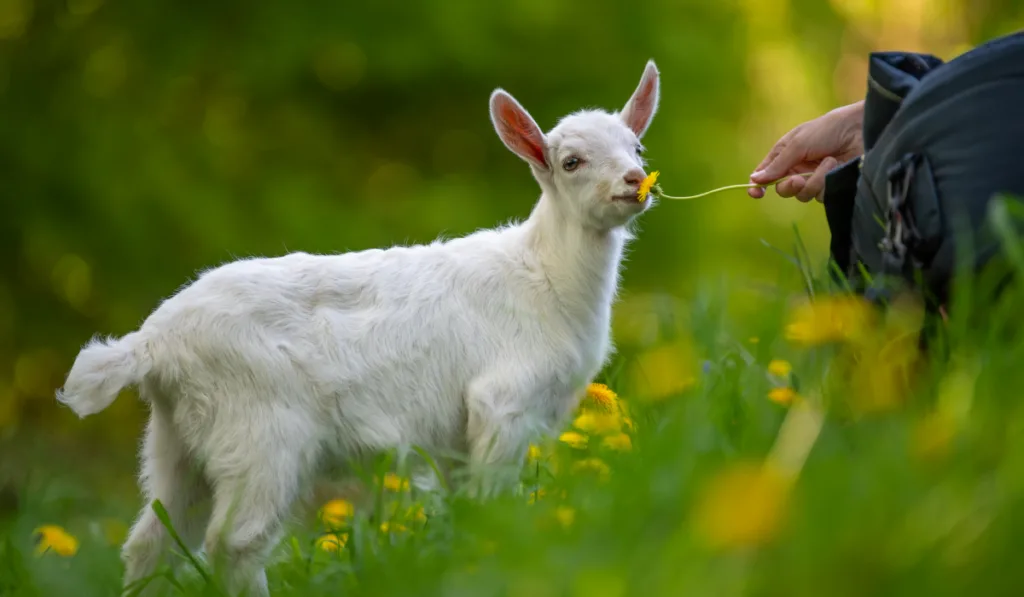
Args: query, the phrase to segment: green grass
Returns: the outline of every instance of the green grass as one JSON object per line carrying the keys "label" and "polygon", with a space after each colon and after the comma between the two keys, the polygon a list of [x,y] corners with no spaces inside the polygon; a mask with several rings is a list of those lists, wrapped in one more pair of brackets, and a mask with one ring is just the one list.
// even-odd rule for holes
{"label": "green grass", "polygon": [[[674,371],[636,371],[650,345],[627,345],[601,378],[618,391],[635,423],[631,452],[608,451],[594,437],[583,451],[555,441],[544,460],[523,467],[524,492],[478,502],[456,489],[435,494],[381,492],[338,531],[350,535],[345,549],[333,554],[314,547],[324,528],[313,515],[300,518],[277,548],[269,572],[272,594],[283,596],[372,595],[430,595],[488,597],[708,595],[715,596],[1020,595],[1024,576],[1017,564],[1024,545],[1024,349],[1018,321],[1024,293],[1013,287],[997,302],[983,297],[977,284],[964,284],[950,319],[932,356],[917,371],[912,389],[888,374],[896,360],[885,354],[866,370],[852,363],[849,342],[806,347],[788,341],[783,332],[791,300],[811,291],[820,299],[829,289],[814,279],[797,250],[799,271],[791,292],[758,295],[754,311],[735,304],[742,291],[731,285],[710,288],[681,312],[669,309],[659,315],[659,346],[686,341]],[[117,543],[104,535],[104,521],[131,522],[135,504],[106,498],[103,486],[42,474],[19,486],[8,509],[0,508],[0,595],[24,597],[46,595],[93,596],[118,594],[121,570]],[[766,372],[775,357],[793,363],[792,385],[825,419],[791,487],[756,480],[745,467],[761,465],[781,439],[784,420],[793,408],[767,400],[769,389],[784,382]],[[152,581],[165,595],[219,595],[203,563],[176,551],[177,573],[164,570]],[[42,524],[61,524],[81,542],[74,557],[34,554],[33,529]],[[428,517],[405,532],[380,533],[380,514],[394,511],[392,500],[424,504]],[[608,478],[572,471],[572,462],[598,457],[611,469]],[[654,401],[645,389],[690,376],[693,384]],[[1009,263],[1021,268],[1019,245],[1009,244]],[[525,494],[539,485],[545,496],[531,505]],[[881,354],[879,346],[868,344],[861,364]]]}

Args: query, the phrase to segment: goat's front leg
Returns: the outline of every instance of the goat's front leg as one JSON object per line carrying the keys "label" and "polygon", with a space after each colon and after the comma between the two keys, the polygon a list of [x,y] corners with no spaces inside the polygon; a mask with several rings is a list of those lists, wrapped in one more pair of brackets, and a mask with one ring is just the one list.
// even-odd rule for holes
{"label": "goat's front leg", "polygon": [[541,390],[534,385],[500,377],[479,378],[471,384],[467,393],[468,424],[467,429],[467,441],[470,454],[471,493],[483,497],[514,487],[517,483],[526,451],[533,436],[542,431],[543,413],[536,412],[536,406],[545,402],[540,395]]}

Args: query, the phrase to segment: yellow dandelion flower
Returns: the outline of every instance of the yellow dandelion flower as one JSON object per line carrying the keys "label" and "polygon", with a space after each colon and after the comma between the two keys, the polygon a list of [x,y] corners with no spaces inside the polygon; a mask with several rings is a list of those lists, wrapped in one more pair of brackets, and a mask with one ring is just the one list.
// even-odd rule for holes
{"label": "yellow dandelion flower", "polygon": [[638,398],[650,402],[660,401],[688,390],[696,384],[697,364],[692,347],[686,340],[673,343],[655,347],[640,354],[627,370]]}
{"label": "yellow dandelion flower", "polygon": [[852,338],[842,345],[830,373],[830,383],[841,388],[855,414],[863,416],[885,412],[898,407],[915,391],[915,386],[921,381],[918,375],[922,370],[923,358],[918,342],[923,319],[923,307],[897,299],[886,310],[885,317],[862,329]]}
{"label": "yellow dandelion flower", "polygon": [[588,386],[585,398],[581,406],[604,412],[617,413],[620,407],[618,395],[606,385],[598,383],[593,383]]}
{"label": "yellow dandelion flower", "polygon": [[566,431],[560,435],[559,440],[560,441],[576,449],[582,449],[586,448],[588,441],[587,436],[577,432],[571,431]]}
{"label": "yellow dandelion flower", "polygon": [[618,432],[621,428],[621,418],[616,414],[608,414],[592,412],[584,412],[577,417],[573,422],[573,426],[577,429],[586,433],[597,434],[604,434],[614,432]]}
{"label": "yellow dandelion flower", "polygon": [[573,463],[570,470],[574,473],[594,473],[602,480],[607,480],[610,474],[610,467],[603,461],[597,458],[586,458]]}
{"label": "yellow dandelion flower", "polygon": [[381,522],[380,528],[381,532],[386,533],[393,532],[398,533],[405,532],[408,530],[406,526],[400,523],[394,523],[387,521]]}
{"label": "yellow dandelion flower", "polygon": [[845,296],[820,299],[815,301],[802,303],[791,311],[785,330],[786,339],[797,344],[808,346],[839,342],[849,340],[869,327],[872,315],[870,303],[860,297]]}
{"label": "yellow dandelion flower", "polygon": [[642,181],[638,190],[638,201],[642,203],[646,200],[659,175],[659,171],[653,171],[645,177],[646,178]]}
{"label": "yellow dandelion flower", "polygon": [[785,378],[789,376],[792,370],[792,366],[788,361],[777,359],[770,361],[767,368],[768,372],[776,377]]}
{"label": "yellow dandelion flower", "polygon": [[384,488],[392,492],[407,491],[409,490],[409,481],[392,472],[390,472],[385,474],[383,482]]}
{"label": "yellow dandelion flower", "polygon": [[327,552],[337,552],[344,548],[347,542],[348,534],[339,534],[329,533],[318,538],[315,544],[317,548]]}
{"label": "yellow dandelion flower", "polygon": [[331,527],[337,527],[342,525],[354,515],[354,508],[352,504],[346,500],[342,499],[337,499],[327,502],[321,509],[320,516],[323,523]]}
{"label": "yellow dandelion flower", "polygon": [[777,387],[770,390],[768,394],[768,397],[771,401],[781,405],[790,405],[797,396],[796,392],[790,387],[786,386],[784,387]]}
{"label": "yellow dandelion flower", "polygon": [[537,488],[536,490],[531,492],[528,496],[527,503],[531,505],[535,503],[546,496],[546,490],[543,488]]}
{"label": "yellow dandelion flower", "polygon": [[530,444],[528,448],[527,455],[527,462],[536,462],[542,459],[543,455],[542,451],[540,447],[534,444]]}
{"label": "yellow dandelion flower", "polygon": [[77,553],[79,546],[78,540],[67,532],[62,527],[55,525],[45,525],[36,529],[34,533],[37,537],[37,545],[36,554],[41,555],[47,552],[51,552],[64,557],[69,557],[73,556]]}
{"label": "yellow dandelion flower", "polygon": [[406,519],[421,523],[426,522],[427,518],[423,506],[420,504],[414,504],[407,509],[406,514]]}
{"label": "yellow dandelion flower", "polygon": [[632,448],[631,438],[626,433],[620,433],[608,436],[603,439],[602,445],[607,448],[618,451],[630,451]]}
{"label": "yellow dandelion flower", "polygon": [[773,469],[751,464],[743,464],[734,466],[720,473],[705,487],[696,504],[693,521],[697,534],[712,548],[728,548],[753,546],[765,543],[775,537],[784,519],[789,487],[785,479]]}
{"label": "yellow dandelion flower", "polygon": [[575,511],[573,508],[566,506],[559,506],[555,511],[555,517],[562,526],[563,528],[567,528],[571,526],[575,519]]}

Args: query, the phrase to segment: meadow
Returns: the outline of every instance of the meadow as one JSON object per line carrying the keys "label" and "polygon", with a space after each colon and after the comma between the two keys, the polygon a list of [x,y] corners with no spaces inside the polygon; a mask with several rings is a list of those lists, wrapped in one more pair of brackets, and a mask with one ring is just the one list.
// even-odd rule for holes
{"label": "meadow", "polygon": [[[1022,544],[1024,489],[1024,411],[1018,399],[1022,351],[1016,287],[992,300],[982,284],[962,284],[949,320],[928,333],[930,353],[918,350],[925,314],[910,294],[880,310],[816,276],[797,252],[789,257],[799,272],[790,291],[761,297],[756,320],[729,317],[728,289],[704,294],[684,309],[669,313],[650,308],[631,324],[640,343],[647,325],[687,331],[669,341],[635,351],[627,347],[590,388],[571,425],[559,436],[530,446],[518,493],[474,501],[457,488],[422,494],[411,487],[393,453],[361,472],[358,490],[320,490],[321,500],[297,519],[276,552],[269,574],[274,595],[492,595],[496,596],[757,595],[1018,595],[1023,579],[1014,564]],[[95,498],[96,489],[58,477],[26,483],[22,492],[7,496],[0,559],[0,595],[115,595],[120,585],[118,545],[134,512]],[[150,581],[160,595],[221,595],[202,557],[177,546],[174,572],[167,566]],[[1023,256],[1021,240],[1007,237],[1009,255]]]}
{"label": "meadow", "polygon": [[[100,415],[81,420],[53,399],[79,349],[92,335],[123,335],[196,273],[238,257],[355,250],[448,238],[527,216],[538,191],[524,164],[502,146],[487,115],[487,99],[494,87],[506,88],[548,131],[559,117],[583,107],[621,108],[651,57],[661,69],[661,104],[643,144],[666,193],[683,196],[744,181],[772,144],[795,125],[864,96],[869,51],[927,51],[948,60],[979,43],[1024,27],[1024,4],[1011,0],[773,0],[589,2],[586,11],[564,1],[522,0],[492,5],[473,0],[269,3],[94,0],[0,0],[0,597],[116,596],[121,584],[120,545],[140,506],[136,457],[148,410],[130,390]],[[822,206],[732,190],[689,202],[663,202],[641,218],[627,255],[612,327],[617,352],[561,435],[537,442],[522,467],[519,491],[490,500],[473,500],[456,486],[428,495],[408,487],[398,454],[384,454],[355,481],[326,480],[276,549],[269,576],[272,594],[284,597],[331,595],[485,597],[1021,595],[1024,579],[1015,562],[1024,550],[1024,378],[1018,287],[992,298],[987,281],[965,278],[947,322],[927,319],[911,294],[880,312],[849,296],[827,273],[828,231]],[[201,555],[179,549],[150,586],[167,597],[222,594]],[[1005,264],[1024,270],[1022,241],[1008,231],[1002,238]],[[996,210],[992,215],[1005,232],[1019,214]],[[930,340],[926,355],[916,350],[922,327]]]}

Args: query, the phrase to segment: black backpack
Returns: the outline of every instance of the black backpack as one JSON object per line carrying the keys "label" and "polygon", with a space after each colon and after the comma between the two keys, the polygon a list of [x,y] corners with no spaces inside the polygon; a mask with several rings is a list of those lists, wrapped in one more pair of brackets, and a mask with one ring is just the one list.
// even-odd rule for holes
{"label": "black backpack", "polygon": [[968,267],[978,272],[1001,252],[999,241],[990,228],[987,214],[992,198],[1002,195],[1024,200],[1024,31],[987,42],[946,63],[932,55],[896,52],[874,52],[870,58],[863,127],[864,155],[834,169],[827,177],[823,201],[832,237],[830,251],[836,268],[855,291],[881,303],[897,288],[909,286],[924,293],[931,311],[939,309],[949,300],[953,275],[961,256],[955,239],[970,238]]}

